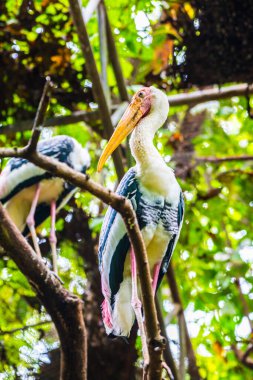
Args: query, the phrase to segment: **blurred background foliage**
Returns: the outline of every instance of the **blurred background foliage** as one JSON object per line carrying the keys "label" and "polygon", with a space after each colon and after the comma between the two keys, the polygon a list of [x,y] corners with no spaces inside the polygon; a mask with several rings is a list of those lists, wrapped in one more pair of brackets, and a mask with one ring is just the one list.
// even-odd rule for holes
{"label": "blurred background foliage", "polygon": [[[171,108],[167,123],[157,134],[155,143],[168,164],[174,168],[185,194],[186,212],[183,230],[172,260],[190,334],[201,375],[204,379],[252,380],[253,357],[246,357],[250,364],[245,364],[242,356],[253,343],[253,279],[252,275],[253,249],[252,241],[253,203],[252,183],[253,173],[252,162],[244,160],[208,162],[197,158],[253,155],[252,121],[247,110],[248,105],[245,97],[235,97],[226,100],[209,102],[190,107],[186,106]],[[115,3],[106,1],[107,8],[129,93],[133,93],[139,85],[157,85],[171,95],[183,88],[195,89],[200,86],[252,80],[252,49],[251,38],[253,26],[251,15],[252,2],[193,1],[119,0]],[[91,112],[97,109],[92,94],[92,85],[87,75],[85,63],[69,13],[67,0],[9,0],[0,3],[0,146],[22,146],[29,140],[30,131],[19,131],[18,123],[34,118],[44,81],[43,76],[50,75],[56,86],[47,117],[70,114],[75,111]],[[118,370],[128,370],[128,379],[134,378],[123,358],[113,365],[109,355],[110,348],[129,352],[122,342],[110,342],[105,336],[100,316],[99,304],[101,300],[96,255],[98,236],[106,207],[87,193],[77,193],[74,198],[59,215],[57,224],[60,275],[67,287],[85,300],[86,320],[89,337],[89,379],[96,378],[97,367],[101,367],[100,379],[114,379]],[[34,295],[33,290],[11,260],[4,256],[0,258],[0,379],[56,379],[57,368],[51,366],[58,361],[58,339],[49,317]],[[94,179],[110,188],[115,189],[116,175],[111,160],[101,175],[96,174],[96,165],[103,146],[103,125],[99,129],[82,122],[44,129],[42,138],[60,134],[67,134],[74,137],[89,149],[92,161],[89,173]],[[178,320],[173,314],[173,302],[168,284],[165,278],[158,295],[167,332],[175,362],[178,363],[180,350]],[[99,44],[97,18],[95,13],[87,26],[95,56],[99,67]],[[40,229],[42,251],[50,266],[48,238],[49,225],[47,221]],[[108,79],[114,103],[118,103],[118,94],[113,72],[109,66]],[[138,367],[139,339],[131,352],[132,360]],[[128,147],[124,145],[123,152],[126,157]],[[97,357],[104,359],[98,366]],[[16,125],[13,130],[8,129],[10,125]]]}

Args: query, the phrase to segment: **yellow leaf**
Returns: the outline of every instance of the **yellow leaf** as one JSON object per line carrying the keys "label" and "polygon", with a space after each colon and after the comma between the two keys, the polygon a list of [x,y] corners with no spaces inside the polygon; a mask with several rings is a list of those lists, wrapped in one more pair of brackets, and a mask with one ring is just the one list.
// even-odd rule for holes
{"label": "yellow leaf", "polygon": [[213,347],[214,351],[218,356],[223,358],[225,356],[225,352],[220,342],[218,341],[216,341],[213,343]]}
{"label": "yellow leaf", "polygon": [[180,42],[182,39],[177,30],[169,23],[168,23],[164,25],[165,29],[165,33],[175,36]]}
{"label": "yellow leaf", "polygon": [[173,53],[174,41],[168,39],[161,45],[157,47],[154,51],[154,58],[152,64],[153,74],[156,75],[167,68],[170,60],[172,60],[173,56]]}
{"label": "yellow leaf", "polygon": [[195,11],[192,7],[190,3],[186,2],[184,5],[184,9],[187,14],[191,20],[192,19],[193,19],[195,15]]}

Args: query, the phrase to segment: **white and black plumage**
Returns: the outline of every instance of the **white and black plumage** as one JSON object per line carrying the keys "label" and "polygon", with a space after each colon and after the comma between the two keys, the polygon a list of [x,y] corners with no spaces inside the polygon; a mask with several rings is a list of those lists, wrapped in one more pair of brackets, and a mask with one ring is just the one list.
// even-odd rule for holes
{"label": "white and black plumage", "polygon": [[[131,152],[136,161],[136,165],[127,172],[120,183],[116,192],[130,200],[136,213],[138,221],[144,240],[151,270],[153,276],[153,287],[155,291],[168,267],[170,259],[178,239],[182,225],[184,210],[184,204],[182,192],[172,169],[168,167],[154,146],[153,139],[156,132],[163,124],[167,118],[169,107],[166,95],[153,87],[146,87],[136,93],[129,107],[121,120],[110,141],[102,154],[98,168],[100,170],[108,157],[124,138],[133,130],[130,140]],[[131,248],[125,225],[120,215],[113,208],[109,207],[104,220],[100,237],[99,248],[99,259],[103,294],[105,299],[102,306],[103,318],[107,333],[117,336],[129,336],[132,327],[135,319],[136,310],[133,304],[133,285],[131,272],[134,263],[131,254]]]}
{"label": "white and black plumage", "polygon": [[[67,203],[76,190],[74,186],[36,166],[25,159],[21,158],[11,158],[0,175],[0,200],[4,205],[9,215],[20,231],[26,236],[31,232],[33,239],[36,251],[38,250],[37,239],[34,233],[36,228],[50,216],[54,219],[55,213]],[[40,153],[66,164],[76,170],[85,173],[90,164],[89,154],[75,139],[68,136],[61,135],[45,140],[40,141],[37,148]],[[55,239],[54,231],[51,231],[51,238],[53,244]],[[31,226],[28,222],[31,215]],[[52,228],[54,228],[54,220],[52,222]],[[31,210],[34,204],[34,210]]]}

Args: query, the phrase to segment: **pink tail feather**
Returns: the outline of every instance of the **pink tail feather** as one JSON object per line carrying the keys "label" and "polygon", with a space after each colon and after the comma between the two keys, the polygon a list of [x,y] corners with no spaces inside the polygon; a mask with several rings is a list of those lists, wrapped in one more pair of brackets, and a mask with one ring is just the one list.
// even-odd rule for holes
{"label": "pink tail feather", "polygon": [[110,307],[107,300],[105,299],[102,304],[101,306],[102,308],[102,316],[104,323],[108,328],[112,328],[113,327],[112,322],[112,317]]}

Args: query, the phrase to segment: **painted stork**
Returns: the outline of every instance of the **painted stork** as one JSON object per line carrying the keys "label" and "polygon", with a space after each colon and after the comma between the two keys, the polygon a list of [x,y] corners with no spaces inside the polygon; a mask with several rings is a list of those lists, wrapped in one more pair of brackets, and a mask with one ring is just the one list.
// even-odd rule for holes
{"label": "painted stork", "polygon": [[[172,169],[168,167],[161,156],[153,145],[153,139],[156,132],[164,123],[168,115],[169,107],[166,95],[161,91],[153,87],[145,87],[136,93],[105,148],[98,163],[98,171],[101,171],[106,160],[119,145],[125,137],[132,133],[130,140],[130,150],[137,164],[125,174],[119,185],[116,192],[130,200],[136,213],[146,248],[153,279],[152,286],[155,292],[168,268],[169,262],[178,239],[182,225],[184,210],[184,204],[182,192]],[[106,332],[112,336],[121,336],[128,337],[136,317],[142,338],[144,359],[148,357],[147,348],[144,337],[144,328],[142,320],[141,305],[138,295],[135,256],[130,244],[125,225],[120,215],[113,208],[109,206],[104,219],[99,244],[99,263],[104,300],[102,306],[102,314]]]}
{"label": "painted stork", "polygon": [[[57,262],[55,224],[56,213],[66,204],[73,195],[76,190],[74,186],[36,166],[25,159],[21,158],[11,158],[0,175],[0,200],[4,205],[10,217],[20,231],[26,236],[30,233],[32,238],[36,253],[41,256],[39,245],[35,229],[51,215],[51,228],[49,240],[51,246],[53,261],[53,270],[57,275]],[[68,136],[61,135],[45,140],[40,141],[37,148],[38,152],[66,164],[76,170],[85,173],[90,163],[89,153],[75,139]]]}

